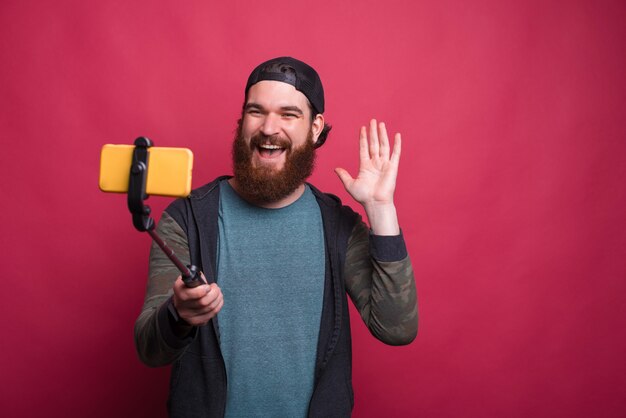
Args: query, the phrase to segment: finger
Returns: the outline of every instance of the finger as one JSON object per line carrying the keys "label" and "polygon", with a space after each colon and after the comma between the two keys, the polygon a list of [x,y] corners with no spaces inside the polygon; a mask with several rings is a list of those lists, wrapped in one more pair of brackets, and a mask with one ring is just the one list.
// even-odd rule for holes
{"label": "finger", "polygon": [[223,298],[222,292],[213,291],[200,300],[188,302],[190,303],[187,306],[187,311],[193,316],[198,316],[203,315],[215,309]]}
{"label": "finger", "polygon": [[380,150],[380,156],[384,161],[388,161],[389,157],[390,148],[388,136],[385,123],[381,122],[379,125]]}
{"label": "finger", "polygon": [[396,133],[394,137],[394,142],[393,153],[392,153],[390,161],[398,166],[399,162],[401,153],[401,135],[400,133]]}
{"label": "finger", "polygon": [[184,286],[181,292],[176,295],[179,300],[187,304],[196,304],[204,298],[208,294],[210,290],[208,285],[201,285],[194,288],[189,288],[186,286]]}
{"label": "finger", "polygon": [[375,118],[370,121],[370,133],[369,131],[370,137],[369,146],[370,158],[377,158],[379,155],[379,141],[377,129],[377,122]]}
{"label": "finger", "polygon": [[224,304],[224,300],[222,299],[220,299],[210,311],[209,314],[211,318],[215,316],[220,311]]}
{"label": "finger", "polygon": [[335,173],[336,173],[346,189],[348,189],[350,186],[354,181],[352,177],[345,169],[341,168],[335,168]]}
{"label": "finger", "polygon": [[209,322],[212,318],[216,316],[222,308],[225,301],[221,300],[219,304],[217,304],[215,308],[210,311],[197,316],[194,316],[190,323],[194,323],[194,325],[204,325]]}
{"label": "finger", "polygon": [[217,314],[222,308],[224,304],[224,300],[223,297],[220,301],[219,305],[215,308],[214,312]]}
{"label": "finger", "polygon": [[220,294],[217,298],[208,305],[208,309],[211,311],[213,311],[217,309],[217,307],[223,303],[223,295]]}
{"label": "finger", "polygon": [[211,285],[205,284],[198,286],[194,288],[189,288],[185,286],[185,289],[187,289],[187,293],[190,295],[190,299],[201,299],[211,292]]}
{"label": "finger", "polygon": [[[186,316],[191,318],[201,316],[206,314],[206,313],[211,311],[211,310],[207,304],[207,306],[198,304],[197,305],[189,306],[185,306],[184,311],[186,315]],[[182,314],[182,309],[179,309],[179,314],[183,315]]]}
{"label": "finger", "polygon": [[360,130],[360,140],[359,144],[360,148],[359,150],[360,152],[360,161],[364,161],[371,159],[368,147],[367,135],[367,131],[365,126],[362,126]]}
{"label": "finger", "polygon": [[205,296],[201,300],[203,305],[208,306],[220,297],[222,296],[222,294],[221,289],[215,284],[211,284],[213,285],[210,285],[208,290]]}
{"label": "finger", "polygon": [[192,300],[200,298],[206,294],[206,285],[202,285],[195,288],[190,288],[186,286],[181,276],[178,276],[173,286],[174,296],[181,301],[185,301]]}
{"label": "finger", "polygon": [[221,296],[221,292],[218,287],[217,291],[216,289],[211,289],[208,285],[206,291],[201,298],[196,299],[192,299],[185,301],[186,308],[190,310],[195,315],[202,314],[208,310],[211,305]]}

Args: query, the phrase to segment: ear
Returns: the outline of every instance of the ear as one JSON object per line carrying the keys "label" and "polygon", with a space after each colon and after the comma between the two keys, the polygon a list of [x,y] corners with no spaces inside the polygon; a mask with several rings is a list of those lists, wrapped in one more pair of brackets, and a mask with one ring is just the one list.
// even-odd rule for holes
{"label": "ear", "polygon": [[317,141],[323,129],[325,124],[323,115],[319,113],[315,116],[315,117],[312,123],[312,127],[311,127],[313,135],[313,143],[315,144]]}

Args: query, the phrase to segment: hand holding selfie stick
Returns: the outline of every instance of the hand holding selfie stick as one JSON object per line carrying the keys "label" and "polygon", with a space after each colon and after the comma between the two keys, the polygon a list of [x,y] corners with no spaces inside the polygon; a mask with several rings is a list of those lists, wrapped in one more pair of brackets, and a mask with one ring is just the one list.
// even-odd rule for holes
{"label": "hand holding selfie stick", "polygon": [[183,264],[173,251],[158,235],[155,230],[155,222],[150,216],[151,211],[149,206],[144,205],[143,201],[148,198],[146,191],[146,185],[148,165],[148,148],[153,145],[152,141],[145,137],[138,137],[134,143],[135,147],[133,153],[130,170],[127,200],[129,209],[132,214],[133,224],[138,231],[142,232],[147,231],[154,241],[181,272],[183,281],[187,287],[195,287],[206,283],[201,277],[196,266],[192,265],[188,267]]}

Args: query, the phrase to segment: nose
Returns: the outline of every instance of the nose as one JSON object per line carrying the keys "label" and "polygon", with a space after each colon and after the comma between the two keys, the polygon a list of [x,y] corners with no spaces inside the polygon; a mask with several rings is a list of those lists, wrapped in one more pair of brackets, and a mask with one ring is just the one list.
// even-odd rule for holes
{"label": "nose", "polygon": [[263,123],[261,127],[261,131],[264,135],[269,136],[275,135],[279,133],[280,123],[279,116],[272,113],[268,113],[264,118]]}

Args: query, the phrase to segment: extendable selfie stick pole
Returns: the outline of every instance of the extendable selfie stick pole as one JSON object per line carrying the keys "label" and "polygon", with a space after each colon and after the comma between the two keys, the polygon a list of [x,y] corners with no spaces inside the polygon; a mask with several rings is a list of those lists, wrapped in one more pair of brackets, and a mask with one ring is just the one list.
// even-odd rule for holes
{"label": "extendable selfie stick pole", "polygon": [[151,210],[149,206],[144,205],[143,201],[148,198],[146,191],[146,185],[148,165],[148,148],[152,146],[153,142],[145,137],[138,137],[134,143],[135,147],[130,168],[129,183],[127,200],[129,209],[132,214],[133,224],[138,231],[143,232],[147,232],[170,260],[174,263],[181,273],[183,281],[187,287],[196,287],[205,283],[201,277],[196,266],[193,265],[185,266],[175,254],[173,250],[159,237],[155,230],[155,222],[150,216]]}

